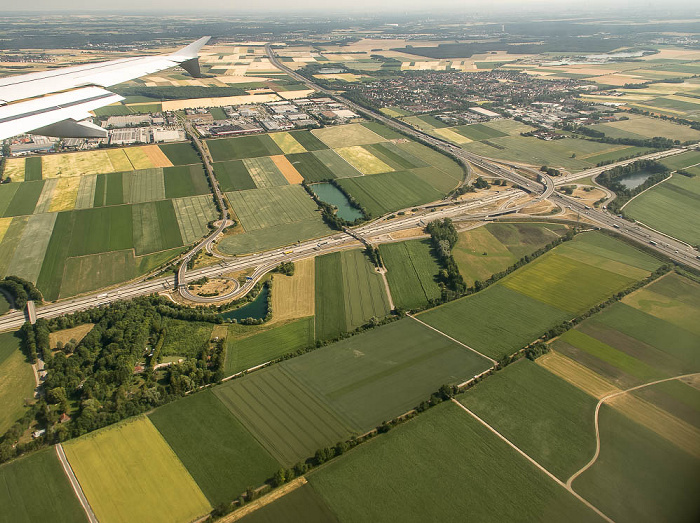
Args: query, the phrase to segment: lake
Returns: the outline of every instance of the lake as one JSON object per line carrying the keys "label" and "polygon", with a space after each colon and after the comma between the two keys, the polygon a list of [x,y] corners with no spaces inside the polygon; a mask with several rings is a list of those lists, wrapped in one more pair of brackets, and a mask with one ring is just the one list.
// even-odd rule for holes
{"label": "lake", "polygon": [[641,185],[650,177],[655,174],[647,171],[638,171],[640,172],[631,173],[620,178],[617,181],[621,184],[628,189],[634,189]]}
{"label": "lake", "polygon": [[251,302],[239,308],[228,311],[220,314],[220,316],[226,320],[230,319],[234,319],[239,321],[247,318],[260,319],[264,319],[268,311],[267,301],[269,292],[267,285],[264,285],[257,297]]}
{"label": "lake", "polygon": [[343,192],[330,183],[326,182],[318,183],[309,185],[319,199],[337,208],[337,216],[349,222],[352,222],[364,216],[359,210],[352,206]]}

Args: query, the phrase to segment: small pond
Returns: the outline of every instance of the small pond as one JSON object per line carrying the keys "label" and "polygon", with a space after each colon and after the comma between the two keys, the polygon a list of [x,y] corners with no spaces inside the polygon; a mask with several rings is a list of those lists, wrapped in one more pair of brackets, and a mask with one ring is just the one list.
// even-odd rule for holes
{"label": "small pond", "polygon": [[357,209],[351,205],[344,193],[330,183],[326,182],[316,183],[310,186],[319,199],[337,208],[337,216],[349,222],[352,222],[359,218],[363,217],[362,213]]}
{"label": "small pond", "polygon": [[265,285],[254,300],[239,308],[221,313],[220,316],[226,320],[230,319],[234,319],[239,321],[247,318],[260,319],[264,319],[267,314],[268,310],[267,302],[269,290],[267,285]]}
{"label": "small pond", "polygon": [[640,172],[631,173],[620,178],[617,181],[621,184],[628,189],[634,189],[641,185],[650,177],[655,174],[647,171],[638,171]]}

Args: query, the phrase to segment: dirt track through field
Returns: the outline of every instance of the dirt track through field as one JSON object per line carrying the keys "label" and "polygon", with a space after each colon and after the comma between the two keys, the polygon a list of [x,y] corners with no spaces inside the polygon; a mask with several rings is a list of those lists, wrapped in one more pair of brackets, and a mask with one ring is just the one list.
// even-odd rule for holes
{"label": "dirt track through field", "polygon": [[518,447],[506,438],[491,426],[454,398],[452,398],[452,402],[470,415],[512,448],[536,467],[551,479],[571,493],[571,494],[606,521],[610,523],[614,523],[611,519],[590,503],[574,491],[569,484],[565,484],[545,468]]}
{"label": "dirt track through field", "polygon": [[600,399],[595,410],[594,419],[596,438],[596,450],[594,455],[590,461],[583,467],[575,473],[567,480],[566,487],[573,492],[573,490],[571,486],[574,480],[595,464],[599,456],[601,444],[600,442],[599,415],[600,407],[608,400],[637,390],[664,382],[700,376],[700,373],[692,373],[658,380],[609,394]]}

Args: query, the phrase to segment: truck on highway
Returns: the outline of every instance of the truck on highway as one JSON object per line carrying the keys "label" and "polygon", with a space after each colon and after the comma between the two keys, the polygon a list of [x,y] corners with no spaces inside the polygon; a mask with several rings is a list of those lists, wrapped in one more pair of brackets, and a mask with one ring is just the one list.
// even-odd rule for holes
{"label": "truck on highway", "polygon": [[651,240],[648,242],[652,245],[656,246],[657,244],[657,242],[652,240]]}

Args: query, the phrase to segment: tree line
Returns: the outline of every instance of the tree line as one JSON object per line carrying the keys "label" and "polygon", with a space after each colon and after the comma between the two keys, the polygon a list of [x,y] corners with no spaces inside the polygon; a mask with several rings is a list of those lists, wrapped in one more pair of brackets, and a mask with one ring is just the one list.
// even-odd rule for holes
{"label": "tree line", "polygon": [[43,303],[43,296],[33,283],[18,277],[10,275],[1,280],[0,281],[0,287],[12,296],[16,309],[23,309],[26,305],[28,300],[32,300],[39,304]]}

